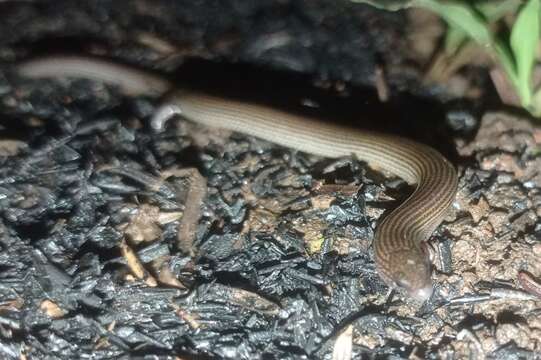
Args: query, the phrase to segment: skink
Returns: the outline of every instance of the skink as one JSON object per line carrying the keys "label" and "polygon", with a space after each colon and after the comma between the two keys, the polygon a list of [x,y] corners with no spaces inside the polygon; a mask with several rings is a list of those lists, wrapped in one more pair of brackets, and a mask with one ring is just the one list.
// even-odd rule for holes
{"label": "skink", "polygon": [[375,167],[387,170],[411,184],[416,184],[416,188],[409,198],[393,211],[377,226],[373,245],[377,270],[384,281],[390,286],[403,289],[414,298],[421,301],[428,299],[433,291],[430,261],[422,246],[442,220],[453,201],[457,190],[457,174],[452,164],[433,148],[399,137],[353,129],[293,114],[258,104],[214,96],[178,87],[158,76],[107,61],[83,57],[51,56],[28,61],[17,66],[16,70],[19,75],[30,78],[77,77],[92,79],[115,85],[129,95],[161,95],[168,92],[172,94],[168,99],[168,104],[178,110],[184,118],[208,126],[232,130],[305,152],[326,157],[341,157],[353,155]]}

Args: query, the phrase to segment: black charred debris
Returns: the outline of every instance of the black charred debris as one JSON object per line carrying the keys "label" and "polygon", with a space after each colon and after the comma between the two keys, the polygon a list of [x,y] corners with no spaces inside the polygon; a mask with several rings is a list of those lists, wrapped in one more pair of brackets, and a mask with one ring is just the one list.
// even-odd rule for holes
{"label": "black charred debris", "polygon": [[[285,95],[274,88],[273,83],[290,85],[303,76],[311,77],[310,87],[284,98],[316,100],[312,105],[324,103],[310,92],[315,86],[344,100],[329,111],[339,110],[357,124],[373,117],[380,127],[428,142],[450,156],[464,145],[458,163],[461,180],[454,213],[434,238],[436,290],[431,302],[420,308],[391,293],[375,272],[370,246],[377,219],[408,196],[404,182],[378,174],[353,158],[332,160],[313,157],[238,134],[201,128],[178,118],[168,122],[165,131],[153,132],[149,124],[157,99],[122,97],[116,89],[86,80],[25,81],[8,78],[9,71],[0,71],[0,359],[352,359],[453,358],[534,359],[539,326],[535,291],[523,292],[510,280],[519,275],[525,290],[538,288],[535,267],[539,249],[539,212],[538,135],[529,123],[500,116],[480,122],[488,131],[467,150],[479,123],[461,100],[452,105],[442,86],[426,87],[408,52],[410,32],[406,12],[383,12],[362,4],[324,0],[246,1],[0,1],[0,58],[3,64],[34,55],[57,53],[98,54],[169,74],[184,65],[171,81],[195,80],[202,83],[217,76],[239,87],[239,68],[251,67],[257,92]],[[436,135],[446,124],[460,140],[454,144],[447,130],[443,140]],[[204,66],[186,67],[191,59],[208,59]],[[379,70],[381,87],[376,97],[373,88]],[[483,71],[474,71],[476,81],[483,85]],[[268,68],[273,82],[261,75]]]}
{"label": "black charred debris", "polygon": [[[386,209],[396,206],[395,196],[403,183],[395,180],[386,181],[354,159],[329,160],[317,158],[237,134],[201,129],[183,120],[171,120],[166,131],[152,133],[147,124],[155,106],[151,100],[124,98],[113,89],[84,80],[66,82],[36,81],[15,88],[3,81],[3,139],[15,138],[19,141],[1,141],[0,194],[0,352],[6,358],[18,358],[17,354],[26,354],[30,358],[91,358],[100,359],[134,356],[198,358],[276,359],[327,358],[336,348],[337,336],[351,325],[372,340],[353,346],[353,354],[372,357],[401,356],[427,351],[413,340],[420,318],[399,316],[385,310],[400,298],[386,297],[388,289],[375,273],[370,247],[376,218]],[[178,234],[194,179],[178,170],[194,167],[209,182],[189,247],[179,245]]]}

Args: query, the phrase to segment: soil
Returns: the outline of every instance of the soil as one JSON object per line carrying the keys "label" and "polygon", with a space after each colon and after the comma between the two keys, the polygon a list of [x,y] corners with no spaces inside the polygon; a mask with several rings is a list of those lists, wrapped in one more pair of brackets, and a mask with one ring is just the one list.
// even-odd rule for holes
{"label": "soil", "polygon": [[[128,358],[177,359],[293,359],[450,358],[536,359],[541,351],[541,301],[538,282],[541,276],[541,129],[536,120],[500,104],[489,81],[490,59],[482,54],[458,70],[433,71],[445,27],[434,15],[416,10],[387,12],[347,1],[138,1],[128,2],[14,1],[0,2],[0,62],[0,357],[7,359]],[[169,121],[165,132],[152,131],[149,122],[161,99],[124,96],[117,88],[84,79],[55,79],[32,81],[15,76],[11,68],[21,60],[46,54],[94,55],[153,71],[169,79],[214,92],[230,92],[321,116],[324,121],[344,121],[357,126],[400,134],[436,147],[456,165],[460,176],[459,191],[447,218],[430,240],[436,288],[433,298],[421,305],[389,289],[375,271],[371,247],[377,221],[404,200],[412,190],[403,180],[378,172],[352,157],[333,160],[304,154],[240,134],[204,128],[180,119]]]}

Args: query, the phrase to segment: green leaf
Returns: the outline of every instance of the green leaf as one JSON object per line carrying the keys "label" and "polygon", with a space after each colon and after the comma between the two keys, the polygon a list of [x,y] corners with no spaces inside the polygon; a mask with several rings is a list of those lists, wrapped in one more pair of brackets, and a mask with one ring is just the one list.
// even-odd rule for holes
{"label": "green leaf", "polygon": [[529,106],[532,94],[531,83],[531,75],[539,42],[540,20],[540,7],[539,0],[529,0],[521,9],[513,26],[510,39],[510,46],[514,56],[516,66],[517,88],[519,96],[524,107]]}
{"label": "green leaf", "polygon": [[533,95],[530,104],[529,110],[532,115],[536,117],[541,117],[541,91],[537,90]]}
{"label": "green leaf", "polygon": [[390,11],[397,11],[405,9],[410,7],[415,0],[351,0],[352,2],[359,3],[364,3],[372,6],[379,9]]}
{"label": "green leaf", "polygon": [[519,88],[516,68],[515,61],[512,54],[510,49],[505,43],[500,40],[496,40],[493,47],[497,58],[515,89],[518,91],[518,87]]}
{"label": "green leaf", "polygon": [[482,1],[476,1],[474,4],[475,8],[484,16],[487,21],[492,23],[498,20],[504,16],[508,14],[514,14],[517,8],[521,5],[522,1],[520,0],[504,0],[500,1],[490,0],[486,0]]}
{"label": "green leaf", "polygon": [[534,94],[531,101],[529,109],[532,114],[536,117],[541,117],[541,90],[538,89]]}
{"label": "green leaf", "polygon": [[435,12],[439,15],[452,27],[460,29],[477,42],[484,46],[492,46],[493,42],[491,33],[487,23],[483,17],[474,8],[464,1],[448,1],[442,2],[435,0],[417,0],[412,3],[416,6],[420,6]]}
{"label": "green leaf", "polygon": [[449,27],[446,33],[445,38],[445,52],[449,55],[454,55],[458,50],[467,40],[467,34],[461,29],[454,27]]}

